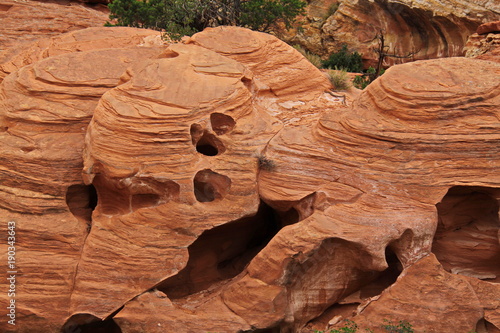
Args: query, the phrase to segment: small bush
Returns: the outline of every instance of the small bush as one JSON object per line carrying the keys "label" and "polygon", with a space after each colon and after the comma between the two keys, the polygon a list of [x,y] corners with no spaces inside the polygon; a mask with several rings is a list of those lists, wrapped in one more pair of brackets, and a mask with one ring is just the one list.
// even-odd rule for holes
{"label": "small bush", "polygon": [[263,155],[259,155],[258,158],[258,163],[259,169],[267,171],[274,171],[276,168],[276,163],[272,160],[268,158]]}
{"label": "small bush", "polygon": [[342,49],[338,52],[331,54],[329,58],[323,62],[323,67],[332,69],[335,68],[341,68],[349,72],[361,72],[363,67],[361,55],[357,52],[349,52],[346,44],[343,44]]}
{"label": "small bush", "polygon": [[322,66],[322,59],[318,55],[311,53],[303,48],[299,45],[294,45],[293,47],[298,51],[311,63],[318,68],[321,68]]}
{"label": "small bush", "polygon": [[[356,76],[353,81],[353,85],[357,88],[360,89],[364,89],[372,82],[376,72],[375,68],[371,67],[370,66],[368,70],[366,70],[365,74]],[[385,70],[381,68],[380,75],[384,74]]]}
{"label": "small bush", "polygon": [[351,85],[350,82],[349,78],[346,71],[342,69],[340,70],[328,70],[327,73],[330,81],[334,87],[335,90],[345,90],[349,89]]}
{"label": "small bush", "polygon": [[413,333],[414,331],[411,324],[406,321],[401,321],[400,320],[398,324],[395,324],[389,321],[385,321],[388,323],[382,326],[388,333]]}

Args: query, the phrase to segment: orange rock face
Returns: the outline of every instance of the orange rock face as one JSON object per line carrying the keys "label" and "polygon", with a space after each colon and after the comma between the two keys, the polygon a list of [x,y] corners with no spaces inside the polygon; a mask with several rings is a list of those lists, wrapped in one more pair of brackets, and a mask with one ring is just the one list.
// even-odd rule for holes
{"label": "orange rock face", "polygon": [[[220,27],[206,30],[176,45],[148,46],[136,29],[116,30],[123,34],[110,49],[99,47],[106,44],[105,29],[91,29],[54,39],[47,45],[32,44],[33,56],[26,65],[12,56],[0,88],[1,157],[0,162],[0,218],[16,222],[18,237],[17,332],[142,332],[309,332],[342,326],[347,317],[377,332],[384,320],[407,320],[419,331],[495,332],[500,328],[498,288],[500,254],[498,208],[500,181],[499,140],[500,64],[468,58],[449,58],[394,66],[360,94],[337,98],[328,79],[292,48],[272,36],[239,28]],[[1,321],[2,332],[13,328]],[[6,294],[0,296],[2,304],[10,300]],[[68,41],[79,39],[78,47]]]}
{"label": "orange rock face", "polygon": [[343,44],[347,44],[350,50],[354,50],[362,54],[365,67],[376,66],[379,57],[375,51],[378,46],[377,34],[382,31],[385,37],[388,52],[400,55],[415,54],[407,58],[395,58],[387,57],[384,61],[384,67],[416,60],[458,56],[463,56],[467,39],[482,23],[500,19],[500,9],[497,2],[489,2],[473,0],[460,1],[452,0],[441,1],[379,0],[372,1],[366,0],[317,0],[312,1],[300,28],[294,29],[286,37],[290,42],[302,45],[312,52],[327,58],[331,53],[340,51]]}
{"label": "orange rock face", "polygon": [[479,59],[500,62],[500,21],[486,23],[478,27],[477,33],[470,36],[465,47],[467,57],[473,57]]}
{"label": "orange rock face", "polygon": [[41,37],[54,36],[67,32],[95,26],[101,27],[109,20],[107,8],[103,11],[96,8],[84,6],[83,4],[60,1],[4,0],[0,0],[0,7],[0,45],[2,45],[1,51],[8,47],[15,45],[19,48],[20,42],[31,41]]}

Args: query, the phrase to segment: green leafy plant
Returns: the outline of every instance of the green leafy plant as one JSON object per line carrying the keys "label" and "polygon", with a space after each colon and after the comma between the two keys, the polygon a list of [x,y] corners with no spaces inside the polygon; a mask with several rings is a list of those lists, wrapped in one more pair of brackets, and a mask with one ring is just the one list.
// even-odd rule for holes
{"label": "green leafy plant", "polygon": [[351,85],[350,82],[348,75],[346,71],[342,69],[338,70],[328,70],[327,73],[328,76],[330,81],[334,87],[335,90],[345,90],[349,89]]}
{"label": "green leafy plant", "polygon": [[382,326],[388,333],[413,333],[414,331],[411,324],[406,321],[400,321],[396,324],[389,321],[385,320],[386,324]]}
{"label": "green leafy plant", "polygon": [[344,43],[340,51],[331,54],[329,58],[323,62],[323,67],[332,69],[335,68],[341,68],[349,72],[361,72],[363,67],[361,54],[357,52],[350,52]]}
{"label": "green leafy plant", "polygon": [[289,28],[294,21],[296,16],[303,13],[306,3],[301,0],[250,0],[246,1],[236,0],[115,0],[108,5],[110,12],[110,19],[116,20],[116,25],[153,29],[167,32],[172,36],[190,35],[207,27],[223,25],[233,25],[249,27],[256,30],[265,31],[278,22],[282,22]]}
{"label": "green leafy plant", "polygon": [[[353,83],[354,86],[359,89],[363,89],[367,87],[375,78],[376,69],[372,67],[368,67],[370,68],[362,75],[359,75],[354,78]],[[379,76],[385,73],[385,69],[381,69],[380,72]]]}

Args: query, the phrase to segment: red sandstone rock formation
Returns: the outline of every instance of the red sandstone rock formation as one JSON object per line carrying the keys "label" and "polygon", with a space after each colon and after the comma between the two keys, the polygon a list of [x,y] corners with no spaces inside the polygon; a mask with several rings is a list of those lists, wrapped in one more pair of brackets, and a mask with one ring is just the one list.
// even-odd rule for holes
{"label": "red sandstone rock formation", "polygon": [[[466,332],[473,330],[495,332],[500,328],[498,208],[500,181],[499,140],[500,64],[461,57],[420,62],[393,67],[358,96],[342,100],[330,94],[331,85],[325,76],[292,48],[272,36],[239,28],[219,27],[201,32],[179,44],[155,47],[136,47],[137,33],[129,28],[114,48],[99,48],[100,29],[81,31],[96,36],[97,42],[82,42],[83,52],[76,47],[47,47],[25,65],[18,61],[0,85],[0,150],[0,218],[16,222],[18,236],[17,331],[70,332],[229,332],[265,330],[272,332],[307,332],[341,325],[346,317],[376,331],[384,319],[410,321],[417,331]],[[10,299],[0,294],[2,305]],[[3,331],[12,327],[1,321]]]}
{"label": "red sandstone rock formation", "polygon": [[41,37],[56,36],[66,32],[77,30],[89,27],[101,27],[109,20],[107,8],[100,10],[78,3],[50,1],[14,0],[0,0],[0,51],[4,51],[8,47],[15,45],[19,47],[20,43],[26,41],[33,41]]}
{"label": "red sandstone rock formation", "polygon": [[[309,7],[308,14],[299,28],[293,29],[286,38],[292,43],[301,44],[312,52],[326,57],[333,52],[339,51],[343,43],[362,54],[366,68],[376,65],[378,58],[373,49],[378,46],[376,36],[382,30],[385,36],[386,45],[390,47],[390,51],[403,55],[411,52],[418,51],[415,56],[407,59],[386,58],[384,62],[385,66],[416,60],[458,56],[464,56],[464,47],[469,36],[475,32],[478,26],[486,22],[500,19],[500,7],[497,2],[488,2],[473,0],[462,1],[448,0],[444,1],[376,0],[342,0],[338,1],[313,1]],[[334,14],[330,14],[328,10],[332,3],[340,4]]]}
{"label": "red sandstone rock formation", "polygon": [[477,28],[477,32],[469,37],[465,49],[467,57],[473,57],[479,59],[500,62],[500,21],[486,23]]}

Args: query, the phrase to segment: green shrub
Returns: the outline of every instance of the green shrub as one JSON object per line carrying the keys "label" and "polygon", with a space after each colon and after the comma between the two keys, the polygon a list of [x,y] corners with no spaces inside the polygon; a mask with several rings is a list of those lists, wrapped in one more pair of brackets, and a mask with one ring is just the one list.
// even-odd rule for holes
{"label": "green shrub", "polygon": [[[369,67],[369,68],[363,75],[359,75],[354,78],[353,83],[354,86],[359,89],[363,89],[367,87],[373,80],[376,71],[374,67]],[[380,74],[381,75],[385,73],[385,69],[381,69]]]}
{"label": "green shrub", "polygon": [[331,54],[329,58],[323,62],[323,67],[332,69],[335,68],[340,68],[345,70],[349,72],[361,72],[363,67],[361,55],[357,52],[349,52],[346,44],[343,45],[340,51],[335,53]]}
{"label": "green shrub", "polygon": [[391,322],[386,320],[387,324],[383,325],[382,328],[383,328],[389,333],[413,333],[414,331],[411,324],[406,321],[399,321],[398,325]]}
{"label": "green shrub", "polygon": [[176,36],[189,35],[210,26],[229,25],[245,26],[256,30],[265,31],[279,21],[283,22],[289,28],[296,16],[303,13],[306,3],[301,0],[251,0],[245,1],[223,0],[115,0],[108,5],[111,19],[116,19],[117,25],[153,29],[167,32],[171,35]]}
{"label": "green shrub", "polygon": [[346,90],[350,88],[350,81],[348,75],[346,71],[341,69],[342,70],[328,70],[327,73],[330,81],[334,87],[335,90]]}

